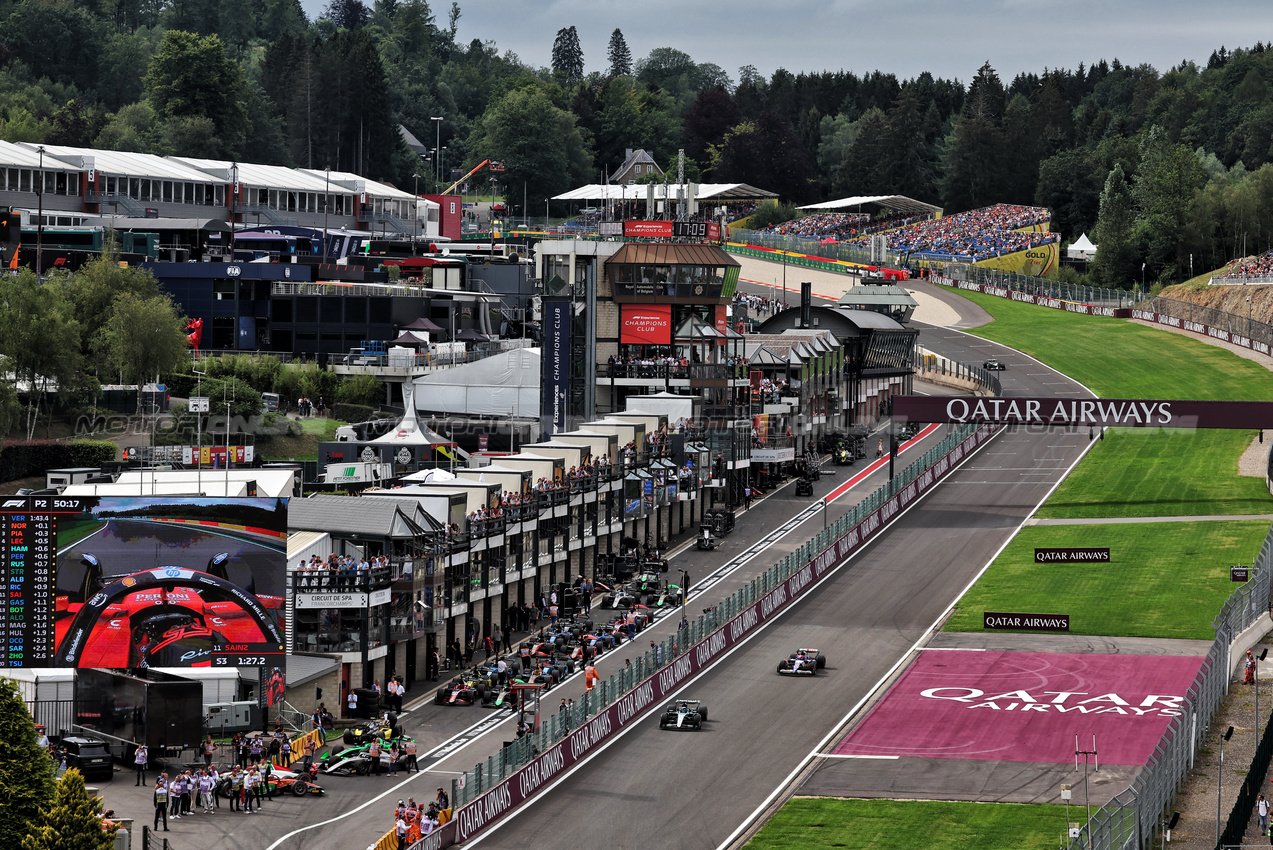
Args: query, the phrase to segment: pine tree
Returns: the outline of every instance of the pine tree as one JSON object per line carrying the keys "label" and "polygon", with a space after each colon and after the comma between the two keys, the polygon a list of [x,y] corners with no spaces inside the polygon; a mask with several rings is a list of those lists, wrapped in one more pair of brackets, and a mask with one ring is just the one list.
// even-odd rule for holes
{"label": "pine tree", "polygon": [[584,74],[583,55],[576,27],[571,26],[559,30],[554,41],[551,56],[552,71],[564,77],[567,83],[573,83],[582,79]]}
{"label": "pine tree", "polygon": [[1107,178],[1101,195],[1098,222],[1092,236],[1098,250],[1092,268],[1092,274],[1101,285],[1119,288],[1128,288],[1135,279],[1134,268],[1135,259],[1131,242],[1135,223],[1135,214],[1132,193],[1120,164],[1116,163]]}
{"label": "pine tree", "polygon": [[23,703],[14,682],[0,679],[0,790],[0,847],[17,848],[22,846],[23,839],[39,818],[41,810],[52,799],[54,790],[53,767],[50,759],[38,745],[33,722]]}
{"label": "pine tree", "polygon": [[607,56],[610,65],[608,74],[612,77],[619,76],[631,76],[633,71],[631,52],[620,29],[615,28],[610,38]]}
{"label": "pine tree", "polygon": [[22,850],[112,850],[116,827],[102,828],[102,800],[88,794],[82,774],[72,767],[58,782],[54,798],[50,806],[41,813],[39,820],[32,828],[31,833],[22,840]]}

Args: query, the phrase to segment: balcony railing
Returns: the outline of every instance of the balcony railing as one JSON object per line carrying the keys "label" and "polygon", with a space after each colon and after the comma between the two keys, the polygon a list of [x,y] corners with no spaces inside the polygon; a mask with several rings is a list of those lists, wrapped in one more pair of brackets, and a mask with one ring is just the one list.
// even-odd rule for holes
{"label": "balcony railing", "polygon": [[390,586],[394,579],[395,570],[392,566],[362,569],[345,567],[333,568],[325,565],[315,568],[295,568],[287,570],[292,589],[299,592],[345,591],[356,592],[365,592]]}

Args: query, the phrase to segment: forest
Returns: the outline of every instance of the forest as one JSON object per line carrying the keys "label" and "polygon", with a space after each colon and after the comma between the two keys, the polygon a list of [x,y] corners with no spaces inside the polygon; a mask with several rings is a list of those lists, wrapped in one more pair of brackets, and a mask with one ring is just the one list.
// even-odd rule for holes
{"label": "forest", "polygon": [[[1187,58],[1166,71],[1104,58],[1074,69],[1041,69],[1003,80],[988,61],[965,83],[922,74],[906,80],[884,71],[759,72],[747,64],[733,73],[669,47],[651,46],[637,59],[618,27],[605,44],[582,44],[574,27],[563,24],[552,45],[550,67],[533,67],[491,41],[456,42],[461,4],[437,11],[425,0],[333,0],[314,21],[292,0],[0,0],[0,139],[353,171],[403,187],[439,190],[432,177],[493,159],[505,164],[499,183],[516,207],[524,194],[531,210],[541,210],[544,199],[618,169],[628,148],[645,148],[673,174],[677,149],[685,150],[690,180],[750,183],[795,204],[862,194],[902,194],[941,205],[948,214],[999,202],[1045,205],[1065,242],[1086,231],[1102,249],[1091,276],[1104,285],[1176,281],[1273,247],[1273,48],[1216,48],[1203,66]],[[400,124],[432,149],[440,131],[442,167],[411,152],[397,130]]]}

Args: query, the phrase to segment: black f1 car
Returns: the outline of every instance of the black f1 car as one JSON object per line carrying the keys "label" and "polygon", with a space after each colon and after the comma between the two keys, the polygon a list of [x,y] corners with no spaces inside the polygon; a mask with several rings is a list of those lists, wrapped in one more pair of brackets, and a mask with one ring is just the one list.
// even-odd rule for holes
{"label": "black f1 car", "polygon": [[787,658],[780,661],[777,667],[777,673],[785,675],[816,675],[817,670],[825,668],[825,657],[819,650],[810,648],[799,648]]}
{"label": "black f1 car", "polygon": [[707,708],[697,700],[680,700],[669,704],[659,720],[660,729],[687,729],[700,730],[703,724],[708,718]]}
{"label": "black f1 car", "polygon": [[402,726],[397,723],[397,716],[390,711],[383,716],[358,726],[349,728],[344,731],[342,738],[346,745],[359,745],[369,743],[372,738],[377,737],[385,741],[402,736],[403,732]]}

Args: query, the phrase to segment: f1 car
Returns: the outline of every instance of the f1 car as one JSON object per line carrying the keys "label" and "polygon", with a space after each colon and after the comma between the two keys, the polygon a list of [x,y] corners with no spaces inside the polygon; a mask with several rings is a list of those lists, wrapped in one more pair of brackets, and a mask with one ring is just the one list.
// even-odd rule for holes
{"label": "f1 car", "polygon": [[384,717],[370,721],[359,726],[347,728],[343,734],[343,742],[348,745],[359,745],[369,743],[371,738],[376,737],[385,740],[403,736],[403,727],[398,724],[396,715],[391,712],[387,712]]}
{"label": "f1 car", "polygon": [[[316,763],[307,771],[294,771],[282,768],[272,767],[266,783],[267,793],[271,796],[286,793],[291,793],[296,796],[304,796],[308,794],[321,795],[325,792],[316,782],[320,764]],[[220,774],[215,793],[224,798],[230,798],[235,778],[230,772]],[[322,758],[328,758],[325,753]]]}
{"label": "f1 car", "polygon": [[787,675],[816,675],[817,671],[825,668],[826,661],[825,657],[819,650],[811,648],[800,648],[778,663],[777,673]]}
{"label": "f1 car", "polygon": [[992,358],[983,362],[983,369],[990,371],[1002,371],[1006,369],[1006,367],[1002,362]]}
{"label": "f1 car", "polygon": [[708,718],[707,708],[697,700],[680,700],[669,704],[659,720],[660,729],[687,729],[700,730],[703,724]]}
{"label": "f1 car", "polygon": [[[366,775],[372,772],[373,760],[366,745],[347,749],[337,747],[320,759],[318,766],[323,774],[340,776],[357,775]],[[380,758],[381,770],[387,772],[389,764],[389,749],[382,747]],[[410,757],[400,753],[398,763],[400,769],[405,768]]]}
{"label": "f1 car", "polygon": [[706,523],[700,526],[700,533],[696,540],[696,548],[700,550],[713,550],[719,545],[719,541],[714,534],[712,526]]}
{"label": "f1 car", "polygon": [[243,587],[229,580],[231,556],[223,552],[210,559],[204,571],[178,566],[161,566],[128,574],[108,575],[97,557],[85,553],[77,564],[59,564],[54,622],[56,638],[55,665],[130,668],[157,666],[211,666],[213,647],[228,643],[282,645],[281,624],[283,597],[254,595],[255,585]]}
{"label": "f1 car", "polygon": [[454,679],[438,689],[435,698],[435,704],[440,705],[465,706],[473,705],[481,701],[491,688],[485,678],[479,679],[468,674]]}
{"label": "f1 car", "polygon": [[796,482],[795,493],[797,497],[813,495],[813,481],[808,477],[802,477]]}

